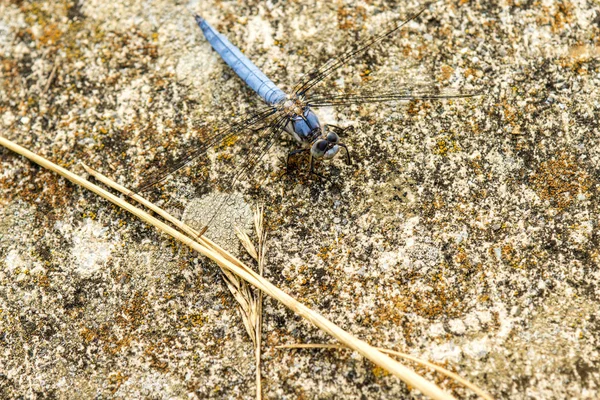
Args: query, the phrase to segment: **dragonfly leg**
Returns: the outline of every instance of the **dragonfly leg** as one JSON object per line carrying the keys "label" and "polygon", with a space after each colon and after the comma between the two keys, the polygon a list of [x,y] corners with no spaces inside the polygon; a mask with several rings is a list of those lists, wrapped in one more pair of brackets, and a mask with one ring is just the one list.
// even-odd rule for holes
{"label": "dragonfly leg", "polygon": [[299,148],[301,149],[297,149],[289,151],[287,156],[286,163],[286,174],[289,173],[289,169],[290,159],[291,157],[297,155],[295,154],[300,154],[309,150],[310,149],[303,148]]}
{"label": "dragonfly leg", "polygon": [[326,125],[326,129],[328,129],[332,131],[340,136],[344,136],[348,131],[354,131],[354,126],[352,125],[346,128],[343,128],[336,125],[328,124]]}
{"label": "dragonfly leg", "polygon": [[290,166],[289,168],[290,162],[290,158],[296,155],[304,152],[308,150],[303,148],[301,149],[297,149],[289,151],[287,155],[286,162],[286,167],[283,173],[279,175],[278,180],[281,180],[282,178],[290,173]]}
{"label": "dragonfly leg", "polygon": [[315,159],[311,154],[310,161],[310,173],[315,175],[322,179],[327,180],[328,180],[325,176],[316,172],[314,168],[314,163]]}
{"label": "dragonfly leg", "polygon": [[348,165],[352,165],[352,163],[350,155],[348,148],[345,144],[339,143],[338,145],[346,150],[347,158],[347,163]]}
{"label": "dragonfly leg", "polygon": [[[329,124],[326,127],[335,133],[339,136],[344,135],[344,133],[348,131],[349,130],[354,129],[352,125],[348,128],[342,128],[338,126]],[[352,165],[352,163],[349,151],[347,145],[346,145],[342,143],[338,143],[339,146],[342,147],[346,150],[347,158],[347,163],[348,165]]]}

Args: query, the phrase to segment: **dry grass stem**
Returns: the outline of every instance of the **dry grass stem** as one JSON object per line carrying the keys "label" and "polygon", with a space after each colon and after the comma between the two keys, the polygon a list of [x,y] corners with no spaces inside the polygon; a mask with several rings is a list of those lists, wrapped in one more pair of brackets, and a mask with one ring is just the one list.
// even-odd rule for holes
{"label": "dry grass stem", "polygon": [[[223,278],[228,288],[237,302],[239,311],[245,328],[252,341],[254,346],[256,346],[256,329],[255,322],[257,317],[252,314],[256,311],[254,306],[255,300],[251,291],[246,282],[240,279],[228,270],[219,266],[223,274]],[[89,174],[99,181],[129,197],[153,211],[189,235],[202,241],[202,239],[197,231],[159,207],[144,198],[140,195],[119,184],[83,163],[80,163],[86,171]]]}
{"label": "dry grass stem", "polygon": [[246,330],[253,343],[253,346],[256,346],[255,339],[256,326],[255,325],[256,316],[254,314],[254,309],[253,305],[255,301],[252,293],[246,282],[237,277],[237,276],[229,271],[222,269],[223,273],[223,277],[228,287],[238,304],[238,309],[242,318],[243,323]]}
{"label": "dry grass stem", "polygon": [[59,62],[55,61],[54,66],[52,70],[41,93],[43,95],[48,91],[55,77],[56,72],[58,67],[58,63]]}
{"label": "dry grass stem", "polygon": [[176,226],[184,232],[193,237],[199,237],[199,232],[184,223],[151,202],[125,187],[119,184],[95,170],[91,168],[82,162],[80,162],[81,165],[89,175],[93,176],[97,180],[127,196],[148,208]]}
{"label": "dry grass stem", "polygon": [[206,237],[200,235],[198,231],[192,228],[149,201],[125,187],[115,182],[109,178],[94,170],[86,165],[81,163],[86,172],[101,182],[138,202],[159,215],[192,237],[202,245],[220,254],[226,259],[242,268],[249,268],[244,264],[242,263],[233,256]]}
{"label": "dry grass stem", "polygon": [[[252,258],[256,260],[258,265],[259,275],[263,276],[266,239],[266,234],[264,230],[264,209],[258,206],[254,214],[254,224],[256,233],[258,240],[258,250],[246,232],[236,227],[235,230],[238,237],[243,246]],[[252,297],[253,323],[254,331],[252,337],[255,348],[256,372],[256,399],[262,399],[261,376],[261,347],[262,325],[262,291],[257,291],[256,295]]]}
{"label": "dry grass stem", "polygon": [[[262,323],[263,293],[259,290],[256,295],[255,312],[256,319],[255,323],[256,327],[256,345],[255,349],[256,371],[257,395],[257,399],[262,398],[261,381],[261,349]],[[259,274],[262,278],[264,270],[264,264],[266,249],[266,232],[264,229],[264,209],[261,207],[257,207],[255,214],[255,228],[258,240],[258,266]]]}
{"label": "dry grass stem", "polygon": [[294,312],[344,344],[356,351],[376,364],[433,399],[455,399],[451,395],[415,372],[342,329],[318,313],[312,310],[289,295],[258,274],[221,248],[206,238],[202,237],[197,241],[185,235],[139,208],[132,205],[100,187],[73,173],[0,136],[0,145],[26,157],[41,166],[57,173],[74,183],[91,191],[134,215],[168,235],[216,262],[220,266],[277,300]]}
{"label": "dry grass stem", "polygon": [[252,258],[258,262],[258,254],[256,249],[254,245],[246,232],[236,227],[235,232],[242,245]]}
{"label": "dry grass stem", "polygon": [[[452,379],[470,389],[482,398],[486,400],[494,400],[491,396],[482,390],[482,389],[456,374],[440,366],[405,353],[378,347],[377,349],[382,352],[387,354],[394,355],[432,369]],[[300,349],[338,349],[349,350],[347,346],[335,344],[292,344],[288,345],[280,345],[275,348]]]}

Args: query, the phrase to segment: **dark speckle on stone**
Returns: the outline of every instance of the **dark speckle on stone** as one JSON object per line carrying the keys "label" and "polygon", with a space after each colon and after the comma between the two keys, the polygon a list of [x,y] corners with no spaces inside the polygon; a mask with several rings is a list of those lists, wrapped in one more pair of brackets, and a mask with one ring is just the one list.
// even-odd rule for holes
{"label": "dark speckle on stone", "polygon": [[[238,130],[216,149],[143,194],[172,213],[201,222],[214,207],[196,207],[201,199],[222,198],[234,191],[237,210],[258,203],[265,204],[268,250],[265,275],[285,291],[370,344],[409,353],[444,365],[482,387],[495,398],[598,398],[600,329],[599,177],[600,165],[600,17],[597,0],[477,2],[443,0],[431,4],[423,15],[315,88],[315,93],[384,91],[415,84],[460,91],[483,91],[474,98],[316,109],[321,122],[350,127],[342,137],[352,153],[351,167],[341,157],[317,164],[326,181],[309,174],[308,157],[294,159],[291,173],[281,177],[293,140],[277,140],[250,177],[232,180],[243,154],[266,143],[257,132]],[[188,11],[197,12],[218,28],[284,90],[289,91],[301,76],[394,20],[419,8],[419,2],[361,1],[346,5],[338,2],[142,1],[89,1],[3,1],[0,6],[0,124],[2,135],[81,175],[80,160],[133,189],[171,169],[233,120],[260,107],[260,101],[213,52]],[[6,150],[0,152],[0,398],[254,398],[254,352],[235,304],[216,266],[109,203]],[[272,299],[264,299],[262,375],[264,398],[423,398],[398,380],[350,351],[276,350],[277,345],[298,342],[329,343],[333,340]],[[212,237],[231,238],[231,252],[244,252],[225,223]],[[445,379],[440,383],[460,399],[473,394]]]}

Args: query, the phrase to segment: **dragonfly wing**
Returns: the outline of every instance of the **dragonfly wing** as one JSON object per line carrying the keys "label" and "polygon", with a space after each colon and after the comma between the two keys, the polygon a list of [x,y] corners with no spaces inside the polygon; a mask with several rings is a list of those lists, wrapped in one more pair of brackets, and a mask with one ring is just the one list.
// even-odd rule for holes
{"label": "dragonfly wing", "polygon": [[[249,114],[245,114],[226,127],[208,135],[196,149],[185,156],[175,164],[175,166],[164,172],[158,174],[158,177],[146,179],[136,190],[140,192],[144,191],[160,183],[182,169],[191,164],[210,149],[231,138],[247,130],[256,130],[257,125],[263,123],[270,117],[278,111],[272,107],[264,107],[256,112]],[[268,125],[262,125],[263,129]]]}
{"label": "dragonfly wing", "polygon": [[226,187],[233,187],[236,182],[245,177],[248,176],[263,159],[273,145],[277,137],[282,131],[287,119],[287,115],[280,115],[270,124],[262,128],[266,131],[261,134],[260,142],[251,147],[243,161],[236,170],[235,174]]}
{"label": "dragonfly wing", "polygon": [[443,99],[466,98],[483,95],[478,91],[460,91],[456,89],[428,87],[424,88],[418,87],[405,87],[390,91],[384,91],[358,94],[348,93],[340,93],[322,96],[318,95],[308,98],[306,103],[311,107],[321,107],[347,105],[373,103],[388,103],[416,100],[434,100]]}
{"label": "dragonfly wing", "polygon": [[424,12],[427,7],[424,7],[417,12],[406,19],[393,21],[388,28],[381,32],[355,44],[353,49],[341,55],[330,60],[321,66],[314,69],[305,75],[295,87],[293,92],[298,95],[302,96],[313,87],[321,82],[330,75],[349,61],[362,54],[374,45],[386,39],[402,28],[408,23],[416,18]]}
{"label": "dragonfly wing", "polygon": [[[238,167],[234,169],[234,174],[229,176],[224,184],[224,186],[230,189],[234,187],[236,183],[244,180],[249,177],[264,158],[271,148],[282,131],[287,121],[287,115],[278,115],[271,124],[265,127],[265,131],[261,134],[261,138],[260,142],[250,148],[249,152],[242,162],[238,164]],[[202,231],[206,231],[215,219],[223,210],[224,205],[228,203],[230,199],[236,192],[231,191],[216,207]]]}

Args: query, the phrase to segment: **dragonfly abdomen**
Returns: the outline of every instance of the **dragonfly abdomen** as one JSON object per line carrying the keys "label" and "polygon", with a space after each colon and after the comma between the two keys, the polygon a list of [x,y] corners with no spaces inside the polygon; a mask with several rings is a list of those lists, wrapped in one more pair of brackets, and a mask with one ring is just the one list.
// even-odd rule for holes
{"label": "dragonfly abdomen", "polygon": [[255,91],[267,104],[272,105],[280,103],[288,96],[280,89],[255,66],[246,56],[242,54],[238,48],[229,42],[227,38],[219,33],[201,17],[195,16],[196,21],[203,32],[207,40],[213,48],[221,57],[247,85]]}

